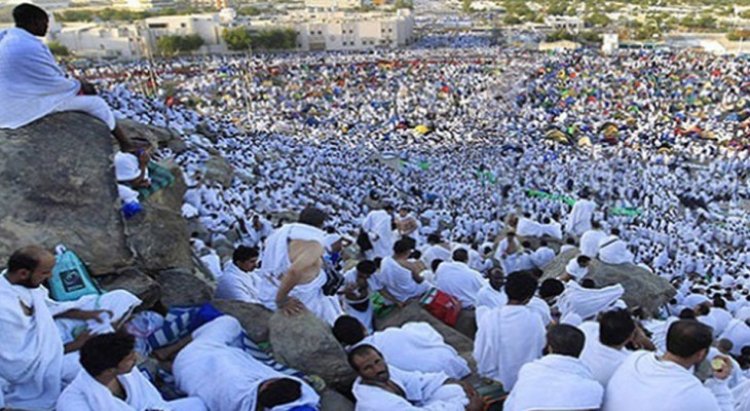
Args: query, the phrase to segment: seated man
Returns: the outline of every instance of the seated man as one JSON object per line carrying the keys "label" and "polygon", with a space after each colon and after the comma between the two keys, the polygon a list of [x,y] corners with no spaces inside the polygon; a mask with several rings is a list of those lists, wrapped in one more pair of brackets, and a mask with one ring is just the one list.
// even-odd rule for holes
{"label": "seated man", "polygon": [[527,306],[535,293],[538,282],[532,275],[524,272],[511,273],[507,278],[504,290],[508,298],[506,305],[490,310],[479,318],[473,353],[480,376],[502,382],[505,391],[512,390],[518,376],[518,372],[523,365],[542,356],[542,351],[545,345],[545,328],[541,317]]}
{"label": "seated man", "polygon": [[731,393],[727,386],[726,380],[731,373],[731,363],[729,359],[722,356],[712,361],[713,377],[702,384],[691,370],[706,358],[713,340],[712,329],[696,320],[680,320],[672,323],[667,334],[667,352],[662,356],[646,351],[639,351],[631,354],[613,374],[606,389],[603,411],[663,411],[668,404],[668,409],[686,411],[724,411],[733,409]]}
{"label": "seated man", "polygon": [[429,410],[460,411],[478,411],[483,409],[484,402],[469,385],[452,382],[445,373],[431,373],[407,372],[387,364],[378,350],[371,345],[363,344],[351,350],[348,355],[349,364],[359,375],[354,384],[352,391],[356,400],[358,411],[372,411],[393,410],[406,411]]}
{"label": "seated man", "polygon": [[590,368],[594,377],[602,386],[606,387],[612,375],[619,366],[631,353],[624,347],[636,336],[636,324],[627,310],[619,309],[601,313],[598,322],[589,322],[583,323],[579,327],[586,335],[586,341],[585,346],[580,357],[582,362]]}
{"label": "seated man", "polygon": [[272,310],[281,309],[286,315],[295,315],[306,309],[325,322],[332,326],[336,319],[343,314],[343,310],[335,293],[328,295],[323,292],[323,287],[327,281],[327,275],[323,267],[325,232],[321,229],[328,216],[322,211],[313,207],[308,207],[301,212],[298,223],[286,224],[277,230],[267,239],[261,260],[263,265],[259,273],[261,277],[259,293],[262,304]]}
{"label": "seated man", "polygon": [[259,253],[258,249],[244,246],[239,246],[233,251],[232,261],[225,264],[223,275],[219,278],[215,294],[216,299],[223,299],[236,300],[251,303],[260,303],[258,292],[258,279],[254,271],[257,268]]}
{"label": "seated man", "polygon": [[359,262],[356,266],[344,274],[344,309],[346,313],[358,319],[371,332],[373,328],[373,305],[370,300],[373,294],[380,291],[384,298],[388,298],[392,299],[382,287],[376,274],[378,267],[376,262],[368,260],[364,260]]}
{"label": "seated man", "polygon": [[114,115],[104,100],[96,96],[94,87],[88,83],[68,78],[56,62],[48,47],[36,37],[44,37],[48,31],[49,18],[44,10],[31,4],[24,3],[13,8],[13,16],[16,27],[0,33],[0,128],[16,129],[54,112],[73,111],[84,112],[103,121],[108,127],[124,151],[132,150],[131,143],[122,130],[116,123]]}
{"label": "seated man", "polygon": [[518,380],[502,409],[509,411],[544,410],[597,410],[601,406],[604,389],[594,378],[590,370],[578,359],[584,346],[585,337],[582,331],[572,326],[563,324],[551,327],[547,333],[547,355],[522,367],[519,373]]}
{"label": "seated man", "polygon": [[96,336],[88,340],[80,350],[80,362],[83,368],[76,378],[63,392],[57,402],[57,411],[134,411],[149,410],[172,411],[203,411],[207,410],[202,400],[195,398],[187,398],[168,402],[164,401],[159,392],[141,373],[135,366],[137,358],[134,348],[135,342],[134,337],[126,334],[109,333]]}
{"label": "seated man", "polygon": [[52,409],[65,383],[72,381],[80,369],[77,352],[91,334],[111,332],[128,317],[132,309],[141,303],[139,299],[128,292],[120,290],[99,296],[86,296],[77,301],[63,303],[52,301],[42,283],[51,277],[55,261],[54,255],[38,246],[29,246],[14,252],[9,259],[5,275],[0,275],[0,328],[3,332],[3,342],[0,346],[0,381],[5,386],[0,394],[0,409],[4,406],[25,409]]}
{"label": "seated man", "polygon": [[211,411],[263,410],[285,411],[301,406],[317,407],[320,398],[311,387],[301,380],[280,373],[260,362],[238,347],[243,329],[235,318],[228,316],[221,316],[195,330],[191,335],[174,345],[161,350],[156,355],[161,358],[173,358],[172,371],[179,389],[191,396],[201,398]]}
{"label": "seated man", "polygon": [[471,371],[466,361],[458,354],[454,348],[445,343],[441,335],[426,322],[411,322],[399,327],[390,327],[367,336],[366,329],[356,318],[349,316],[341,316],[335,323],[333,332],[338,341],[347,346],[353,346],[363,344],[373,345],[381,352],[389,364],[406,371],[435,372],[444,372],[451,378],[460,379],[469,375]]}
{"label": "seated man", "polygon": [[460,301],[462,308],[474,308],[478,292],[486,283],[481,274],[468,266],[469,256],[467,250],[462,248],[457,248],[453,253],[453,261],[441,263],[435,273],[436,277],[436,284],[438,289],[448,294],[453,296]]}
{"label": "seated man", "polygon": [[421,261],[410,260],[410,256],[413,250],[413,242],[408,239],[400,239],[393,245],[393,256],[384,258],[381,263],[379,278],[380,278],[383,288],[400,303],[404,303],[410,299],[419,298],[430,289],[430,285],[424,279],[421,274],[426,268]]}

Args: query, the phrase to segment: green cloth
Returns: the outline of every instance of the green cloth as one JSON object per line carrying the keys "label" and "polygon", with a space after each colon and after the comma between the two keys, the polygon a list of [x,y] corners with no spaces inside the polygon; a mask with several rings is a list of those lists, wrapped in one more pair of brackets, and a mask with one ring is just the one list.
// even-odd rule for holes
{"label": "green cloth", "polygon": [[149,187],[135,189],[139,192],[139,199],[143,201],[158,191],[172,185],[176,179],[169,170],[159,165],[156,162],[152,161],[147,166],[151,183]]}
{"label": "green cloth", "polygon": [[373,313],[376,318],[381,318],[389,314],[396,306],[389,303],[380,293],[377,292],[371,295],[371,301],[373,308]]}

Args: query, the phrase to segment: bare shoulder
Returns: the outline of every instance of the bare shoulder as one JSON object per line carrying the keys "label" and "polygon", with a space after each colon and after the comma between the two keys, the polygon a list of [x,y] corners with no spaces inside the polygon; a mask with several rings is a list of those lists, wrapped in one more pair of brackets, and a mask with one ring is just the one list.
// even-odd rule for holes
{"label": "bare shoulder", "polygon": [[295,261],[295,260],[303,255],[313,255],[322,256],[324,252],[323,246],[318,242],[314,240],[292,240],[289,244],[288,251],[289,249],[289,257],[291,261]]}

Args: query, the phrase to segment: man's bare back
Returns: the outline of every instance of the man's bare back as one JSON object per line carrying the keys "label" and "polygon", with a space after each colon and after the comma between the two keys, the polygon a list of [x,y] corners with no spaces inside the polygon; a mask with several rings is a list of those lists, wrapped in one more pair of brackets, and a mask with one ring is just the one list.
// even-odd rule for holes
{"label": "man's bare back", "polygon": [[294,270],[293,274],[295,277],[295,284],[305,284],[313,281],[319,275],[322,265],[322,259],[324,252],[322,245],[318,242],[314,240],[292,240],[289,244],[289,258],[292,264],[290,271]]}

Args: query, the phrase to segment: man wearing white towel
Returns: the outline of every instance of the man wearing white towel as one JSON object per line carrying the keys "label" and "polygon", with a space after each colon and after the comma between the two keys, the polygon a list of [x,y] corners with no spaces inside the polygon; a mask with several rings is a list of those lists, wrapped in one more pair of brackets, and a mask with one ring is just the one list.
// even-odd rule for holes
{"label": "man wearing white towel", "polygon": [[84,112],[103,121],[117,140],[122,150],[127,152],[133,148],[131,142],[116,123],[114,115],[104,100],[96,96],[94,87],[88,83],[69,78],[57,64],[49,49],[38,37],[44,37],[48,31],[49,18],[44,10],[31,4],[24,3],[13,8],[13,16],[16,27],[0,33],[0,128],[16,129],[54,112],[75,111]]}
{"label": "man wearing white towel", "polygon": [[205,403],[198,398],[192,397],[166,402],[159,392],[145,376],[135,367],[137,356],[134,350],[135,338],[127,334],[108,333],[93,337],[85,343],[80,352],[80,361],[83,369],[76,378],[63,392],[57,402],[57,411],[132,411],[151,410],[174,411],[206,411]]}
{"label": "man wearing white towel", "polygon": [[711,346],[713,339],[711,328],[695,320],[682,320],[672,323],[667,334],[667,352],[660,356],[653,352],[639,351],[630,355],[615,372],[610,380],[606,389],[603,411],[662,411],[666,409],[685,411],[729,411],[734,409],[733,402],[726,380],[731,373],[731,363],[729,359],[719,356],[719,361],[712,361],[713,377],[702,384],[691,370],[705,359]]}
{"label": "man wearing white towel", "polygon": [[503,409],[508,411],[583,410],[596,410],[601,406],[604,389],[594,378],[590,370],[579,358],[584,345],[585,337],[582,331],[570,325],[561,324],[551,327],[546,336],[548,354],[542,358],[525,365],[520,370],[518,380],[510,395],[504,404]]}
{"label": "man wearing white towel", "polygon": [[595,379],[605,388],[612,375],[619,366],[631,353],[624,346],[633,339],[636,331],[635,323],[627,310],[618,309],[601,313],[598,322],[585,322],[579,326],[586,336],[586,343],[580,358],[591,370]]}
{"label": "man wearing white towel", "polygon": [[351,350],[348,355],[349,363],[359,375],[354,384],[352,391],[357,401],[356,411],[380,411],[384,410],[403,411],[480,411],[483,407],[483,401],[469,385],[453,382],[445,373],[425,373],[404,371],[388,365],[378,350],[371,345],[363,344]]}

